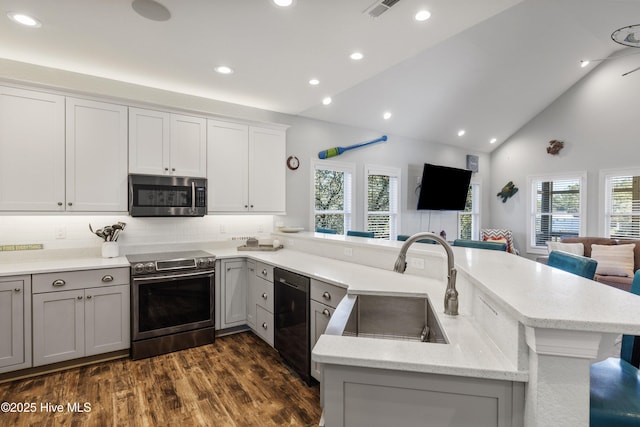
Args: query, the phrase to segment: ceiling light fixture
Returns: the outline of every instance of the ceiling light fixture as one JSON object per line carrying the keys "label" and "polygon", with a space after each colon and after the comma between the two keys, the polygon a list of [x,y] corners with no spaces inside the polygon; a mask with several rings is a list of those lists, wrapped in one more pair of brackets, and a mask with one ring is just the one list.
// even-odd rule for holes
{"label": "ceiling light fixture", "polygon": [[318,79],[312,78],[314,79],[310,79],[308,83],[313,86],[317,86],[320,83]]}
{"label": "ceiling light fixture", "polygon": [[351,59],[357,61],[363,59],[364,55],[360,52],[353,52],[350,56]]}
{"label": "ceiling light fixture", "polygon": [[583,60],[579,61],[581,62],[581,68],[583,68],[587,67],[590,63],[590,61],[588,60]]}
{"label": "ceiling light fixture", "polygon": [[234,72],[233,69],[227,66],[223,65],[216,67],[214,70],[220,74],[224,74],[226,75],[231,74]]}
{"label": "ceiling light fixture", "polygon": [[493,143],[497,142],[497,138],[492,138],[489,142],[491,143],[489,144],[495,144]]}
{"label": "ceiling light fixture", "polygon": [[415,14],[414,19],[417,21],[422,22],[427,20],[431,17],[431,13],[429,11],[425,10],[420,10]]}
{"label": "ceiling light fixture", "polygon": [[289,7],[293,5],[294,4],[294,0],[272,0],[272,1],[276,6],[281,7]]}
{"label": "ceiling light fixture", "polygon": [[166,21],[171,18],[171,14],[169,10],[163,5],[153,0],[134,0],[131,4],[133,10],[141,16],[147,19],[155,21]]}
{"label": "ceiling light fixture", "polygon": [[22,13],[10,12],[7,15],[11,20],[15,22],[28,27],[35,28],[41,27],[41,22],[37,19],[31,16]]}
{"label": "ceiling light fixture", "polygon": [[[611,39],[618,44],[628,47],[640,48],[640,24],[635,24],[615,30],[611,35]],[[589,60],[580,60],[581,67],[586,67],[591,62],[600,62],[612,59],[619,58],[636,54],[640,52],[634,52],[634,53],[627,55],[610,56],[606,58],[593,59]],[[625,76],[634,72],[640,70],[639,66],[621,75]]]}
{"label": "ceiling light fixture", "polygon": [[462,129],[458,131],[458,136],[460,137],[464,135],[465,135],[466,131]]}
{"label": "ceiling light fixture", "polygon": [[322,104],[326,106],[327,105],[331,104],[332,102],[332,98],[330,97],[326,97],[322,100]]}
{"label": "ceiling light fixture", "polygon": [[388,111],[383,114],[383,119],[386,120],[390,119],[392,115],[390,111],[389,113]]}

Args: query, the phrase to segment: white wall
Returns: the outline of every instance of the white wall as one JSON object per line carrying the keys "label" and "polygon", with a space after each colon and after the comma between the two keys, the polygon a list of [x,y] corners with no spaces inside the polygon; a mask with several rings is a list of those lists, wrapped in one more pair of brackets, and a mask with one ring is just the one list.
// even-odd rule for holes
{"label": "white wall", "polygon": [[[622,73],[640,66],[640,56],[617,57],[606,61],[592,71],[544,110],[491,154],[491,227],[513,229],[516,243],[522,254],[526,244],[526,228],[527,222],[526,201],[530,191],[526,188],[527,176],[539,174],[587,171],[587,236],[603,236],[600,208],[603,198],[599,191],[599,174],[602,169],[640,167],[640,150],[638,142],[640,134],[638,95],[640,91],[640,71],[623,77]],[[521,190],[504,204],[495,195],[511,179]],[[547,155],[546,148],[549,141],[556,139],[566,142],[564,148],[557,156]],[[635,53],[632,49],[621,54]]]}
{"label": "white wall", "polygon": [[[287,216],[274,218],[270,227],[265,226],[263,219],[250,220],[245,216],[227,216],[209,215],[200,222],[210,227],[207,234],[216,239],[229,239],[231,235],[260,234],[258,230],[270,233],[274,222],[292,226],[311,227],[310,168],[311,160],[316,159],[319,151],[336,146],[345,146],[378,138],[383,132],[351,127],[186,95],[12,61],[0,59],[0,82],[15,84],[40,86],[78,95],[91,95],[129,104],[150,107],[164,107],[189,112],[261,122],[272,122],[290,125],[287,134],[287,156],[296,155],[302,163],[297,171],[287,170]],[[420,171],[424,162],[464,168],[466,164],[466,154],[479,155],[480,172],[473,178],[486,185],[489,181],[490,160],[488,154],[477,153],[435,143],[429,143],[389,134],[389,141],[346,153],[334,159],[354,163],[356,167],[356,212],[354,229],[364,229],[364,189],[363,176],[365,163],[402,168],[402,191],[401,235],[424,230],[439,231],[444,228],[449,238],[455,238],[455,214],[448,215],[419,213],[412,207],[407,210],[407,191],[413,191],[415,183],[408,185],[409,165]],[[33,243],[14,240],[31,233],[35,225],[48,247],[64,247],[73,246],[71,237],[66,242],[53,238],[52,224],[69,222],[70,236],[83,232],[87,225],[79,225],[69,216],[37,216],[27,221],[15,216],[2,216],[3,231],[0,235],[0,244]],[[193,234],[192,225],[198,220],[170,219],[134,219],[144,229],[147,224],[166,224],[170,231],[170,241],[181,242],[200,237]],[[484,192],[482,201],[484,222],[488,221],[490,192]],[[220,226],[225,225],[234,232],[220,233]],[[151,232],[149,236],[142,235],[143,240],[154,234],[162,236],[160,232]],[[284,159],[281,167],[286,167]]]}

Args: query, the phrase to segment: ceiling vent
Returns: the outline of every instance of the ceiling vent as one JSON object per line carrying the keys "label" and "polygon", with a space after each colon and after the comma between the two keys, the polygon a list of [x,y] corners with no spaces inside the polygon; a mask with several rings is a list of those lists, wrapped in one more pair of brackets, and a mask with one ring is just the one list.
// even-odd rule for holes
{"label": "ceiling vent", "polygon": [[401,0],[378,0],[369,7],[363,12],[367,14],[373,18],[377,18],[381,15],[389,10],[393,6]]}

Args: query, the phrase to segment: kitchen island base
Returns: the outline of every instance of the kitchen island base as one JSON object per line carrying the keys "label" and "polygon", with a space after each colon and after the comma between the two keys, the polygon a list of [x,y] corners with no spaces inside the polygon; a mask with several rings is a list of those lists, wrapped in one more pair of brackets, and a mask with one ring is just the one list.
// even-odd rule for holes
{"label": "kitchen island base", "polygon": [[324,364],[321,385],[321,397],[323,404],[325,425],[333,427],[365,427],[401,425],[405,427],[418,426],[470,426],[519,427],[524,425],[524,397],[525,383],[518,382],[435,374],[409,372],[328,364]]}

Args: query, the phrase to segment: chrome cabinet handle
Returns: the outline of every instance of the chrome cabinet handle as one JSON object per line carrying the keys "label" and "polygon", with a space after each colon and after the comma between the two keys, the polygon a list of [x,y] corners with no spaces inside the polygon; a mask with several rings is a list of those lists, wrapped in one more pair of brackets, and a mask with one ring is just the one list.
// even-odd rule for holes
{"label": "chrome cabinet handle", "polygon": [[329,292],[325,291],[322,295],[323,298],[329,300],[331,300],[331,296]]}
{"label": "chrome cabinet handle", "polygon": [[72,202],[68,202],[68,206],[72,206],[74,204]]}
{"label": "chrome cabinet handle", "polygon": [[83,298],[84,297],[80,295],[76,298],[79,300],[82,300]]}
{"label": "chrome cabinet handle", "polygon": [[92,298],[92,297],[93,296],[89,295],[86,297],[88,300]]}
{"label": "chrome cabinet handle", "polygon": [[331,315],[331,314],[329,310],[325,308],[324,310],[323,308],[322,314],[327,317],[330,317]]}
{"label": "chrome cabinet handle", "polygon": [[65,281],[61,279],[58,279],[52,282],[52,286],[56,287],[60,287],[65,285],[66,283]]}
{"label": "chrome cabinet handle", "polygon": [[58,207],[59,206],[62,206],[63,204],[63,202],[57,202]]}
{"label": "chrome cabinet handle", "polygon": [[262,327],[263,329],[267,330],[267,326],[266,322],[263,322]]}
{"label": "chrome cabinet handle", "polygon": [[114,277],[110,275],[105,275],[102,279],[101,278],[102,282],[112,282],[114,279]]}
{"label": "chrome cabinet handle", "polygon": [[262,275],[265,276],[267,276],[267,270],[265,269],[262,270]]}
{"label": "chrome cabinet handle", "polygon": [[266,300],[268,296],[266,292],[262,294],[262,298]]}
{"label": "chrome cabinet handle", "polygon": [[15,288],[14,291],[18,293],[21,292],[21,288]]}

